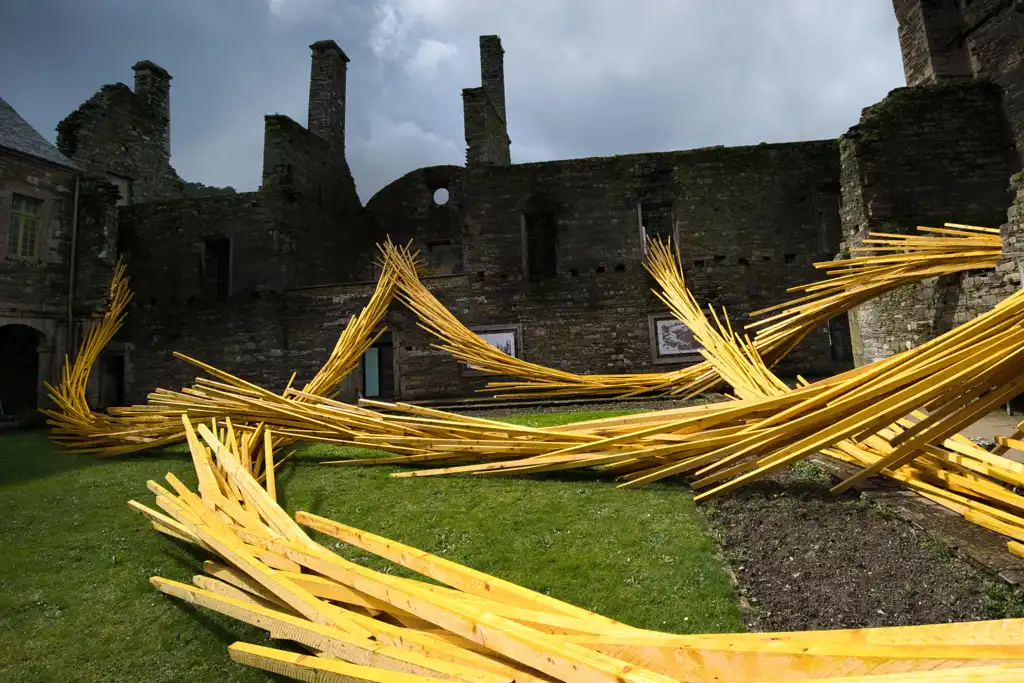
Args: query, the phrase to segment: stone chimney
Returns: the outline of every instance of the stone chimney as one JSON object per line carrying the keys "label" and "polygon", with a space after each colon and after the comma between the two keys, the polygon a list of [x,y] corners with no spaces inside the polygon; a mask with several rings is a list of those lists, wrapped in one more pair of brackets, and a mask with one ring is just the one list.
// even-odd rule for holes
{"label": "stone chimney", "polygon": [[344,155],[345,137],[346,75],[349,58],[333,40],[322,40],[311,44],[312,58],[308,108],[308,130],[325,140],[340,153]]}
{"label": "stone chimney", "polygon": [[971,79],[974,75],[970,55],[962,35],[966,25],[959,0],[892,0],[898,23],[899,40],[907,85],[911,87],[946,79]]}
{"label": "stone chimney", "polygon": [[504,52],[499,35],[484,35],[479,38],[480,59],[481,67],[481,83],[492,105],[502,120],[506,121],[504,74]]}
{"label": "stone chimney", "polygon": [[147,59],[137,63],[132,67],[135,73],[134,82],[134,93],[147,104],[161,128],[161,134],[158,143],[166,157],[170,158],[170,105],[169,96],[171,76],[165,69]]}

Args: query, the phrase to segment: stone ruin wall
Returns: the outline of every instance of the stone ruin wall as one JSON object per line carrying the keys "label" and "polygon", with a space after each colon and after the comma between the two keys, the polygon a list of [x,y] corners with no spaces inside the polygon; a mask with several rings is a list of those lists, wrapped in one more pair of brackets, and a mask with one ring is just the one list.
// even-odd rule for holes
{"label": "stone ruin wall", "polygon": [[[869,231],[912,234],[918,225],[940,227],[945,221],[998,228],[1006,221],[1006,209],[1013,199],[1008,181],[1019,166],[1003,111],[999,86],[981,81],[948,81],[894,90],[883,102],[864,110],[860,123],[841,138],[843,215],[843,231],[847,248],[861,246]],[[1002,265],[995,271],[956,274],[907,286],[858,307],[850,314],[856,363],[868,364],[931,339],[986,311],[1021,285],[1017,269]]]}

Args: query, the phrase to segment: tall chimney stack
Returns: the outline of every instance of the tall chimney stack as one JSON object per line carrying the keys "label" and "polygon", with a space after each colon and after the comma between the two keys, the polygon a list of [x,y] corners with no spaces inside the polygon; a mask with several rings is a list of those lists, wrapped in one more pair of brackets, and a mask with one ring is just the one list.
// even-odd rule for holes
{"label": "tall chimney stack", "polygon": [[507,121],[505,103],[504,66],[504,52],[499,35],[484,35],[479,38],[481,73],[481,83],[493,106],[503,121]]}
{"label": "tall chimney stack", "polygon": [[170,159],[170,108],[169,93],[172,76],[163,68],[147,59],[135,64],[132,68],[135,73],[134,80],[134,91],[148,106],[161,127],[161,136],[159,142],[162,151],[166,157]]}
{"label": "tall chimney stack", "polygon": [[343,155],[345,146],[345,112],[347,63],[351,60],[333,40],[323,40],[311,43],[312,58],[308,108],[308,126],[309,131],[328,141],[333,148]]}

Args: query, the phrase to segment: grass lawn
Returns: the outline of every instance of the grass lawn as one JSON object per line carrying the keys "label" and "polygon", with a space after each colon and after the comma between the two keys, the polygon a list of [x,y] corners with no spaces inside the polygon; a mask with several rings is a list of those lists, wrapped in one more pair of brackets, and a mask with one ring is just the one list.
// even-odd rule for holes
{"label": "grass lawn", "polygon": [[[0,680],[20,682],[221,682],[287,680],[231,663],[224,648],[235,639],[267,644],[263,632],[210,612],[197,610],[156,592],[147,581],[153,575],[184,581],[201,570],[202,554],[157,533],[124,503],[131,498],[152,505],[146,482],[170,471],[194,488],[191,465],[183,449],[110,460],[60,454],[39,431],[0,437]],[[375,532],[640,627],[684,633],[744,630],[732,587],[714,555],[714,547],[686,489],[669,483],[634,491],[616,490],[613,484],[584,477],[531,479],[450,477],[398,479],[387,476],[397,468],[319,467],[316,461],[349,457],[354,450],[311,444],[282,467],[278,478],[281,502],[289,512],[302,509]],[[539,427],[613,414],[608,412],[528,415],[509,420]],[[345,547],[342,554],[380,569],[388,564]]]}

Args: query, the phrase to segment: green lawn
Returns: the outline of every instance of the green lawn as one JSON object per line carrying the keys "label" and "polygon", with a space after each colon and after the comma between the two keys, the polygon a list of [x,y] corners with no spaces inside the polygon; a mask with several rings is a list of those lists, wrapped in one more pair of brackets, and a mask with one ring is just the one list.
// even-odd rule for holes
{"label": "green lawn", "polygon": [[[264,633],[220,616],[188,607],[156,592],[147,582],[152,574],[185,581],[201,569],[202,554],[158,534],[124,504],[131,497],[152,504],[145,482],[171,471],[193,486],[190,463],[182,449],[109,461],[58,453],[41,431],[0,437],[0,681],[169,682],[284,680],[232,663],[224,648],[235,640],[267,643]],[[320,466],[317,461],[349,457],[353,450],[312,445],[283,466],[278,477],[282,503],[287,510],[307,510],[404,542],[637,626],[677,632],[737,631],[744,629],[732,587],[715,558],[714,547],[686,489],[669,484],[634,491],[616,490],[613,484],[578,476],[532,479],[451,477],[398,479],[387,476],[397,469]],[[613,413],[527,415],[514,421],[539,426],[609,415]],[[383,562],[343,548],[345,554],[381,569]]]}

